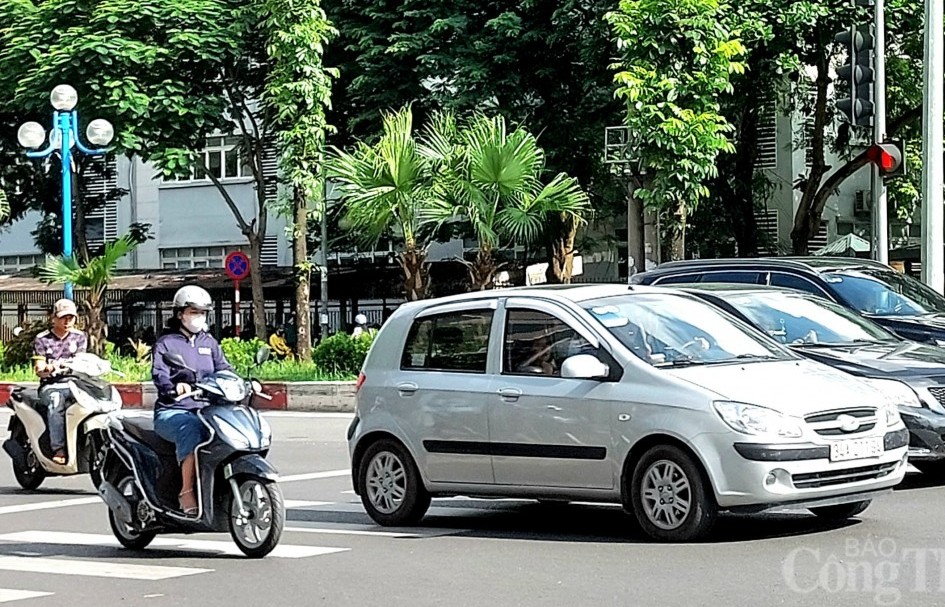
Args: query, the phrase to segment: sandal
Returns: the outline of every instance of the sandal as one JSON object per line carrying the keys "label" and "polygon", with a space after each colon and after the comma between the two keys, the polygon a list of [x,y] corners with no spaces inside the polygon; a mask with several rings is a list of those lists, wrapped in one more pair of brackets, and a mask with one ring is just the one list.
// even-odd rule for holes
{"label": "sandal", "polygon": [[188,501],[193,500],[195,505],[191,506],[186,506],[185,503],[184,496],[194,494],[194,490],[189,490],[185,491],[182,491],[179,495],[180,508],[186,516],[196,516],[198,512],[198,507],[197,507],[195,498],[191,497]]}
{"label": "sandal", "polygon": [[65,465],[67,461],[64,450],[59,450],[53,455],[52,460],[55,464],[61,465]]}

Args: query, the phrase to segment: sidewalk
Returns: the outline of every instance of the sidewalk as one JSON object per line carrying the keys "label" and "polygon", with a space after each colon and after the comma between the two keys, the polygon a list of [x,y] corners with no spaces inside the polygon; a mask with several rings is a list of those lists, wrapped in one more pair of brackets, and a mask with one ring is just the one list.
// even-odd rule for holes
{"label": "sidewalk", "polygon": [[[355,403],[354,394],[355,382],[263,382],[263,391],[272,397],[271,401],[255,398],[255,404],[258,409],[269,410],[323,412],[354,412]],[[115,383],[114,385],[121,394],[125,408],[152,409],[156,398],[156,392],[152,383]],[[6,402],[13,387],[20,385],[36,386],[36,383],[16,383],[0,382],[0,404]]]}

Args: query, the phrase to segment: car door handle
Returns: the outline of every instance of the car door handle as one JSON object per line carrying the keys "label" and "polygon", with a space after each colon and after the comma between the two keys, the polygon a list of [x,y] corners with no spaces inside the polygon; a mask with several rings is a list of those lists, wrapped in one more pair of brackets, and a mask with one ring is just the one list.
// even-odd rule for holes
{"label": "car door handle", "polygon": [[398,385],[397,388],[400,393],[406,395],[410,395],[414,393],[418,390],[417,384],[410,382],[406,382]]}
{"label": "car door handle", "polygon": [[522,395],[522,391],[520,389],[512,388],[503,388],[498,390],[498,394],[503,400],[516,401]]}

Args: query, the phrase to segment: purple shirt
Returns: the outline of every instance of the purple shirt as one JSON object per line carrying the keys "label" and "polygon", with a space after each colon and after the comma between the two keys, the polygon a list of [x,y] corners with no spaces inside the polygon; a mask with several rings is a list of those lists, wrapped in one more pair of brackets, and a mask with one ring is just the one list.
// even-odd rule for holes
{"label": "purple shirt", "polygon": [[[158,398],[155,408],[191,409],[200,409],[204,404],[188,397],[176,402],[176,384],[181,383],[193,384],[199,379],[220,370],[231,370],[231,365],[227,362],[217,341],[205,331],[187,338],[181,331],[164,335],[158,339],[153,348],[152,361],[152,378],[158,392]],[[193,372],[183,368],[169,365],[163,361],[163,353],[176,353],[181,355],[186,365],[197,372],[196,377]]]}
{"label": "purple shirt", "polygon": [[60,360],[72,359],[77,353],[83,353],[87,351],[87,338],[84,332],[73,328],[68,331],[61,340],[52,330],[43,331],[36,336],[33,343],[34,355],[43,359],[48,363]]}

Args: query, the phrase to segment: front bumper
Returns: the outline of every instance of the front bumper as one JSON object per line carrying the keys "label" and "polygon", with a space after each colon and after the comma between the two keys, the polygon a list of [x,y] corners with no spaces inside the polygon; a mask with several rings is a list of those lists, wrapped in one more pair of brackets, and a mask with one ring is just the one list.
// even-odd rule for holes
{"label": "front bumper", "polygon": [[901,416],[909,432],[909,460],[933,461],[945,459],[945,415],[936,412],[926,408],[906,407],[900,407]]}
{"label": "front bumper", "polygon": [[884,436],[884,452],[877,456],[841,462],[830,462],[828,443],[785,444],[731,443],[731,434],[703,435],[699,438],[707,443],[696,446],[700,453],[717,452],[720,457],[715,461],[706,461],[715,492],[717,503],[722,509],[758,511],[776,507],[805,504],[826,505],[855,501],[863,495],[889,489],[901,482],[906,471],[908,434],[905,429],[888,432]]}

